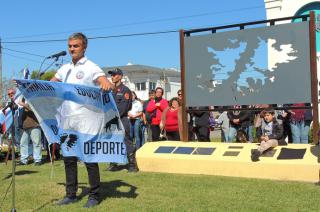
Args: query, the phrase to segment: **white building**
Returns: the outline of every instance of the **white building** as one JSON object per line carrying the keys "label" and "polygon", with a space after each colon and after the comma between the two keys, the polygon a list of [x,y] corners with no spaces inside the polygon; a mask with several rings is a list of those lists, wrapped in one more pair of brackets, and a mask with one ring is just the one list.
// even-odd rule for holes
{"label": "white building", "polygon": [[144,100],[148,100],[148,92],[155,89],[156,87],[160,87],[164,89],[164,93],[163,97],[168,100],[172,98],[177,96],[177,92],[181,87],[180,72],[176,70],[172,69],[163,69],[155,67],[140,65],[133,65],[129,64],[125,66],[120,66],[103,68],[107,75],[109,70],[113,70],[115,68],[120,68],[124,72],[123,83],[128,86],[130,90],[134,91],[140,99]]}

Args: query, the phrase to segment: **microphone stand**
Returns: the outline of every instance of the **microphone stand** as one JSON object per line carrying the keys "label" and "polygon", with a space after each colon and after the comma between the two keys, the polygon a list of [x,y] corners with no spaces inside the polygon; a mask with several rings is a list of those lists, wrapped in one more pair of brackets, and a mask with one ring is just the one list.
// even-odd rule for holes
{"label": "microphone stand", "polygon": [[15,171],[16,167],[15,154],[15,147],[14,142],[15,144],[14,138],[15,140],[15,133],[14,116],[15,109],[14,106],[14,102],[11,102],[10,106],[12,115],[12,119],[11,132],[12,136],[11,137],[11,142],[12,160],[12,207],[11,212],[16,212],[17,210],[15,208]]}
{"label": "microphone stand", "polygon": [[11,109],[12,117],[11,133],[11,141],[8,146],[8,150],[6,160],[9,156],[10,152],[10,148],[11,148],[12,166],[12,207],[11,212],[15,212],[17,211],[15,208],[15,173],[16,167],[15,148],[15,129],[14,120],[15,106],[14,101],[12,102],[10,102],[6,107],[1,110],[4,111],[8,108],[10,108]]}
{"label": "microphone stand", "polygon": [[42,75],[55,63],[58,61],[58,57],[55,57],[55,60],[50,64],[49,65],[44,71],[41,71],[41,69],[44,63],[48,58],[47,57],[45,58],[44,59],[41,64],[38,72],[35,78],[35,80],[39,80],[41,76]]}
{"label": "microphone stand", "polygon": [[[14,116],[15,110],[15,105],[13,100],[9,105],[8,105],[2,110],[4,111],[8,108],[12,109],[11,110],[12,116],[11,135],[11,145],[12,163],[12,207],[11,212],[17,212],[16,208],[15,207],[15,173],[16,167],[15,148],[15,140],[14,142],[15,136],[15,126],[14,122],[15,114]],[[45,58],[42,62],[38,73],[36,77],[36,79],[38,79],[40,78],[41,70],[42,66],[47,58]],[[45,73],[58,59],[58,57],[55,57],[55,60],[47,67],[43,73]]]}
{"label": "microphone stand", "polygon": [[[57,62],[59,57],[54,57],[54,59],[52,63],[51,64],[50,63],[48,67],[44,69],[45,70],[41,72],[42,65],[43,65],[45,60],[49,59],[53,59],[51,58],[46,57],[42,62],[36,77],[36,80],[39,80],[42,75],[45,74],[45,73],[53,64]],[[49,148],[48,153],[52,155],[50,156],[51,160],[51,163],[52,165],[54,161],[54,157],[56,149],[56,145],[54,142],[53,147],[52,154],[51,151],[50,146],[48,142],[48,148],[47,146],[48,150]],[[53,154],[53,158],[52,156]]]}

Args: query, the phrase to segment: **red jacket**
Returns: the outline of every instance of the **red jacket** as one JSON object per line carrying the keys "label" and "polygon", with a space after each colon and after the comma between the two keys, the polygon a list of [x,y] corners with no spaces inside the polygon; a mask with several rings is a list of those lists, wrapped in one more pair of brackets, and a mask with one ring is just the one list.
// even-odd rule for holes
{"label": "red jacket", "polygon": [[161,121],[162,116],[162,112],[168,107],[168,103],[166,99],[161,99],[159,103],[160,103],[160,106],[157,107],[155,101],[156,100],[150,100],[148,104],[146,109],[148,113],[150,113],[152,118],[151,121],[151,125],[159,125]]}

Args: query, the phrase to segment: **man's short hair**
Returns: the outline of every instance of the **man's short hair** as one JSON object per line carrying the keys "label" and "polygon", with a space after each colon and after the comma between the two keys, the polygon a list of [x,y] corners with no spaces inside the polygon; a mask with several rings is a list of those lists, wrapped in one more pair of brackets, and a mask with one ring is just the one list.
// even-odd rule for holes
{"label": "man's short hair", "polygon": [[151,94],[155,94],[156,92],[156,91],[152,89],[152,90],[149,91],[149,96]]}
{"label": "man's short hair", "polygon": [[82,33],[81,32],[78,32],[74,33],[70,35],[68,40],[74,39],[78,39],[83,41],[82,42],[85,47],[87,47],[88,41],[87,37]]}

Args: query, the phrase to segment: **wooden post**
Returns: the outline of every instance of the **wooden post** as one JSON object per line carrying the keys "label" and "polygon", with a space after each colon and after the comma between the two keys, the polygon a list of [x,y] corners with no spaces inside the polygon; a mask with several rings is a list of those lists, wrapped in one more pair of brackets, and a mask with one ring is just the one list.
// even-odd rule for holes
{"label": "wooden post", "polygon": [[318,106],[318,87],[317,70],[317,66],[316,45],[316,32],[315,19],[315,15],[314,11],[310,12],[309,26],[310,46],[310,61],[311,81],[311,96],[312,100],[313,118],[313,129],[312,133],[313,137],[313,144],[317,144],[319,142],[318,135],[319,127]]}
{"label": "wooden post", "polygon": [[180,30],[179,32],[180,38],[180,57],[181,75],[181,81],[182,99],[182,107],[181,105],[182,111],[181,110],[182,118],[182,131],[183,131],[181,140],[186,142],[187,140],[188,142],[188,125],[187,121],[186,102],[186,96],[185,77],[185,67],[184,42],[184,30]]}

